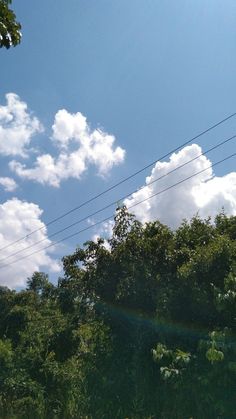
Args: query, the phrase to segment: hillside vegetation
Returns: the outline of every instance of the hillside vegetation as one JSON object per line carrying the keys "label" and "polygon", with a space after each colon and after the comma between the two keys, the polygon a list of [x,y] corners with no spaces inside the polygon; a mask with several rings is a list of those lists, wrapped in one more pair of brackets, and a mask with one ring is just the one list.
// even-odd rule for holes
{"label": "hillside vegetation", "polygon": [[223,213],[217,216],[214,222],[196,217],[189,222],[184,222],[175,232],[157,221],[143,225],[127,212],[125,207],[119,209],[116,214],[113,235],[108,244],[101,238],[96,242],[90,241],[63,260],[64,276],[59,278],[57,286],[52,285],[44,273],[35,273],[27,282],[27,289],[17,292],[1,287],[0,294],[0,417],[6,419],[24,418],[141,419],[200,419],[235,418],[236,376],[236,217],[228,217]]}

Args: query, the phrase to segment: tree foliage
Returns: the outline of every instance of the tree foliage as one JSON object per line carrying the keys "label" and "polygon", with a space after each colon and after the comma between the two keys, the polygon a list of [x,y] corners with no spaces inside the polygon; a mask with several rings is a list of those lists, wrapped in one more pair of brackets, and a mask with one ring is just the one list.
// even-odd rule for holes
{"label": "tree foliage", "polygon": [[213,222],[195,217],[189,222],[185,222],[174,232],[158,221],[142,225],[122,207],[117,211],[112,237],[107,243],[101,238],[96,241],[89,241],[82,247],[77,248],[74,254],[63,258],[64,275],[55,286],[50,283],[47,275],[38,272],[28,279],[26,289],[18,292],[0,288],[0,418],[34,418],[133,419],[185,419],[235,418],[236,374],[236,218],[219,214]]}
{"label": "tree foliage", "polygon": [[21,26],[19,22],[17,22],[15,13],[9,7],[13,1],[9,0],[0,0],[0,48],[4,47],[8,49],[12,46],[15,46],[19,44],[21,40]]}

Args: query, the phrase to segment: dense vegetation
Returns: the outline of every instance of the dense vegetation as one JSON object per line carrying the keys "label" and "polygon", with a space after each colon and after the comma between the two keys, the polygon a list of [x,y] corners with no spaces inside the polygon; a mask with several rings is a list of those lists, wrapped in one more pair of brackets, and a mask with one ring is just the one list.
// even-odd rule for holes
{"label": "dense vegetation", "polygon": [[52,285],[44,273],[36,273],[28,280],[26,290],[17,293],[2,287],[0,293],[0,418],[66,418],[174,419],[235,418],[236,382],[236,241],[236,217],[217,216],[214,223],[196,217],[189,223],[185,222],[174,232],[158,221],[142,225],[122,207],[116,214],[113,236],[109,241],[109,248],[101,238],[96,242],[89,241],[72,255],[64,258],[64,277],[59,279],[57,286]]}

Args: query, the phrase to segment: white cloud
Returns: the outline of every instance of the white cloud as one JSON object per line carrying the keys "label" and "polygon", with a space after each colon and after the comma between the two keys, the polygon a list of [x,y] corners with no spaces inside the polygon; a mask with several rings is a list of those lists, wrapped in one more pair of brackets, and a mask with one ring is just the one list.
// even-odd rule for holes
{"label": "white cloud", "polygon": [[200,155],[202,151],[198,145],[194,144],[184,148],[180,152],[172,154],[168,162],[158,162],[153,169],[150,176],[146,178],[146,187],[133,194],[129,199],[125,200],[125,204],[130,207],[156,193],[204,169],[208,169],[206,171],[169,190],[158,195],[130,209],[142,222],[151,221],[157,219],[166,224],[174,228],[178,226],[184,218],[189,219],[198,213],[202,217],[214,216],[224,208],[228,215],[236,215],[236,172],[231,173],[221,177],[213,177],[213,171],[211,165],[211,161],[204,156],[202,156],[158,181],[150,185],[153,180],[159,178],[188,161]]}
{"label": "white cloud", "polygon": [[38,182],[42,184],[47,184],[55,187],[59,187],[62,180],[71,177],[79,179],[82,174],[86,168],[85,163],[78,153],[74,152],[69,155],[63,153],[59,155],[57,159],[53,157],[49,154],[45,154],[37,157],[36,162],[34,168],[28,169],[25,165],[13,160],[9,164],[10,169],[15,172],[18,176],[29,180],[33,180]]}
{"label": "white cloud", "polygon": [[63,148],[68,146],[68,145],[72,139],[78,139],[85,134],[89,133],[89,129],[86,118],[79,112],[75,114],[71,114],[63,108],[56,113],[54,123],[52,127],[53,131],[53,137],[56,142]]}
{"label": "white cloud", "polygon": [[53,126],[53,136],[52,140],[59,151],[58,157],[54,157],[48,154],[38,156],[34,165],[32,168],[28,168],[23,164],[13,160],[9,165],[12,171],[22,178],[36,181],[43,184],[48,184],[55,187],[59,187],[61,181],[70,178],[80,179],[81,176],[90,165],[94,165],[97,169],[99,176],[105,176],[113,166],[123,162],[125,155],[125,151],[120,147],[114,147],[115,137],[100,129],[91,130],[84,116],[79,112],[75,114],[71,114],[65,110],[61,110],[57,112]]}
{"label": "white cloud", "polygon": [[5,191],[9,192],[13,192],[17,187],[17,185],[14,179],[7,177],[0,177],[0,185],[4,187]]}
{"label": "white cloud", "polygon": [[[22,201],[14,198],[0,205],[0,257],[0,284],[11,288],[23,286],[26,280],[33,272],[41,269],[41,267],[46,267],[53,272],[58,272],[60,269],[58,262],[51,258],[47,250],[35,254],[27,258],[20,260],[16,263],[5,267],[1,267],[2,266],[22,257],[40,248],[45,247],[51,243],[47,236],[46,228],[41,230],[19,242],[9,247],[6,247],[11,243],[22,237],[26,236],[32,231],[44,227],[44,223],[40,219],[42,211],[36,204]],[[47,239],[43,243],[4,261],[3,259],[14,253],[43,239]]]}
{"label": "white cloud", "polygon": [[32,136],[37,133],[42,132],[43,128],[38,119],[29,113],[25,102],[21,101],[17,95],[13,93],[8,93],[6,96],[6,106],[0,106],[0,154],[10,156],[18,155],[23,157],[27,156],[29,150],[28,149]]}

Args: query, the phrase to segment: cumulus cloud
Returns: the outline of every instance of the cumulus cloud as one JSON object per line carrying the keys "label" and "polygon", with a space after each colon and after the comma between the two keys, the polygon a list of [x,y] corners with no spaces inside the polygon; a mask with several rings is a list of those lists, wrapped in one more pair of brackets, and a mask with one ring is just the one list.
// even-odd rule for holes
{"label": "cumulus cloud", "polygon": [[86,117],[79,112],[75,114],[71,114],[63,108],[56,113],[54,123],[52,127],[53,131],[53,137],[56,142],[63,148],[67,148],[68,144],[74,139],[78,139],[90,130],[87,123]]}
{"label": "cumulus cloud", "polygon": [[89,165],[94,165],[97,171],[100,176],[105,176],[113,166],[123,162],[125,155],[125,150],[120,147],[114,147],[115,137],[107,133],[101,129],[92,130],[87,122],[86,118],[79,112],[75,114],[70,113],[64,109],[57,112],[53,126],[53,135],[52,140],[58,151],[56,158],[49,154],[45,154],[38,156],[34,165],[32,168],[27,168],[26,165],[14,160],[10,162],[9,166],[16,174],[22,178],[36,181],[43,184],[48,184],[55,187],[59,187],[61,181],[70,178],[80,179],[81,175],[85,172]]}
{"label": "cumulus cloud", "polygon": [[33,135],[37,133],[42,132],[43,128],[38,119],[30,114],[27,108],[27,104],[21,100],[15,93],[8,93],[6,96],[6,106],[0,106],[0,154],[7,156],[13,156],[18,155],[24,157],[26,157],[28,153],[28,147]]}
{"label": "cumulus cloud", "polygon": [[[25,255],[30,253],[39,248],[45,247],[51,243],[47,236],[47,230],[43,229],[30,236],[26,237],[23,241],[17,243],[12,246],[8,247],[9,244],[22,237],[26,236],[32,231],[44,227],[44,223],[40,219],[42,211],[36,204],[22,201],[18,199],[14,198],[0,205],[0,284],[12,288],[19,287],[24,285],[27,277],[31,276],[33,272],[46,267],[53,272],[59,272],[60,267],[57,261],[53,260],[47,250],[37,253],[27,258],[20,260],[16,263],[8,266],[2,267],[14,260],[19,259]],[[47,239],[42,244],[11,258],[4,260],[8,256],[43,239]]]}
{"label": "cumulus cloud", "polygon": [[[129,198],[125,200],[125,205],[143,222],[151,221],[157,219],[166,224],[174,228],[178,226],[184,218],[189,219],[197,214],[204,218],[209,216],[213,217],[224,208],[228,215],[236,215],[236,172],[230,173],[221,177],[215,177],[211,166],[211,162],[206,156],[202,156],[154,183],[152,181],[163,176],[169,172],[200,155],[202,151],[198,145],[194,144],[186,147],[177,153],[172,154],[168,162],[158,162],[152,170],[151,175],[146,178],[145,186],[135,193]],[[139,205],[134,206],[139,202],[196,173],[207,169],[183,183],[146,201]]]}
{"label": "cumulus cloud", "polygon": [[0,177],[0,185],[6,190],[4,191],[10,192],[14,192],[17,187],[17,185],[14,179],[7,177]]}

